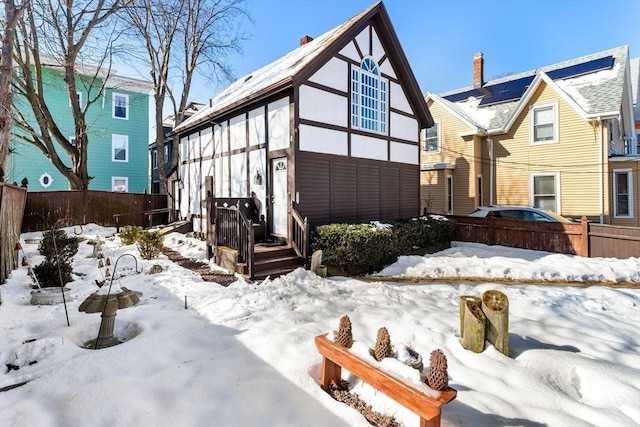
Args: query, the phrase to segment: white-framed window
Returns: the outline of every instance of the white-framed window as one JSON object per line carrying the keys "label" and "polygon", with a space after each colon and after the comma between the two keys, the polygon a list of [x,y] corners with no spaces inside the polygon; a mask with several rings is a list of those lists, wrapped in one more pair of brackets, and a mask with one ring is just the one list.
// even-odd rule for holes
{"label": "white-framed window", "polygon": [[632,169],[614,169],[613,172],[614,177],[613,182],[614,206],[614,217],[621,218],[633,218],[633,194]]}
{"label": "white-framed window", "polygon": [[115,192],[128,192],[128,177],[112,177],[112,191]]}
{"label": "white-framed window", "polygon": [[69,138],[68,139],[70,144],[75,147],[76,145],[76,139],[75,135],[73,136],[69,136]]}
{"label": "white-framed window", "polygon": [[[80,108],[82,108],[82,93],[80,92],[76,92],[76,95]],[[69,100],[69,104],[70,108],[72,106],[71,101],[72,100]]]}
{"label": "white-framed window", "polygon": [[112,134],[112,161],[117,162],[128,162],[128,135],[122,135]]}
{"label": "white-framed window", "polygon": [[640,154],[640,130],[636,130],[636,154]]}
{"label": "white-framed window", "polygon": [[441,121],[436,121],[432,127],[425,129],[421,130],[422,136],[422,144],[424,152],[429,153],[439,153],[441,150],[440,136],[441,132]]}
{"label": "white-framed window", "polygon": [[378,133],[386,134],[388,130],[388,83],[385,79],[381,77],[377,64],[371,57],[364,57],[359,68],[352,68],[351,89],[351,127]]}
{"label": "white-framed window", "polygon": [[152,167],[153,169],[157,169],[158,168],[157,161],[157,150],[154,149],[152,152]]}
{"label": "white-framed window", "polygon": [[531,128],[530,131],[530,144],[553,143],[558,142],[558,122],[557,103],[553,103],[549,104],[531,106],[530,113]]}
{"label": "white-framed window", "polygon": [[560,172],[539,172],[530,174],[530,204],[533,206],[558,213],[560,213]]}
{"label": "white-framed window", "polygon": [[170,159],[170,155],[169,146],[165,141],[164,150],[164,161],[166,165],[169,161]]}
{"label": "white-framed window", "polygon": [[125,94],[113,93],[112,98],[112,117],[120,119],[128,120],[129,104],[129,96]]}
{"label": "white-framed window", "polygon": [[453,214],[453,199],[454,195],[453,191],[453,175],[447,175],[447,213],[449,214]]}

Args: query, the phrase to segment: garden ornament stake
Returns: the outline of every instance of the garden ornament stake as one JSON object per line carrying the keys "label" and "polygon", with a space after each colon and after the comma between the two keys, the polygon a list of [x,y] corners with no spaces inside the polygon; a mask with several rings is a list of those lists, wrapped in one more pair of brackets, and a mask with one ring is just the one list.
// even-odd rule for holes
{"label": "garden ornament stake", "polygon": [[[56,255],[56,261],[58,272],[60,284],[60,289],[62,294],[63,304],[64,304],[67,326],[70,326],[70,324],[68,312],[64,290],[64,284],[62,279],[62,275],[60,267],[60,255],[57,249],[55,234],[55,230],[58,228],[59,222],[60,224],[64,221],[69,221],[74,219],[70,218],[61,218],[55,222],[51,230],[53,237],[53,241],[54,251]],[[74,234],[78,235],[82,234],[83,230],[82,226],[78,226],[79,230],[78,232],[74,227]]]}

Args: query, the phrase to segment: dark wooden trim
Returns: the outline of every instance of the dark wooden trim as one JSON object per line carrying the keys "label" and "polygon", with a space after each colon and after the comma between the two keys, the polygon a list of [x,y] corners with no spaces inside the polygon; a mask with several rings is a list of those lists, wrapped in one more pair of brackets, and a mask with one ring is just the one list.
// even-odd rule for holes
{"label": "dark wooden trim", "polygon": [[352,41],[359,55],[361,60],[365,57],[364,56],[360,47],[355,37],[355,36],[360,33],[356,33],[353,37],[352,35]]}
{"label": "dark wooden trim", "polygon": [[372,41],[373,31],[373,27],[370,23],[368,26],[369,34],[369,56],[372,56],[372,52],[373,46],[372,48],[373,43]]}
{"label": "dark wooden trim", "polygon": [[359,65],[359,63],[358,62],[339,53],[336,53],[336,54],[334,57],[342,60],[346,62],[351,65]]}
{"label": "dark wooden trim", "polygon": [[299,121],[299,125],[307,125],[316,127],[326,129],[349,133],[349,137],[352,134],[374,138],[391,142],[395,142],[413,145],[419,145],[420,141],[412,141],[395,137],[385,134],[380,134],[364,131],[357,129],[352,129],[336,125],[300,118]]}
{"label": "dark wooden trim", "polygon": [[[295,89],[298,89],[303,86],[307,86],[310,87],[337,95],[349,98],[349,93],[327,86],[310,81],[306,81]],[[295,105],[298,106],[299,104],[299,93],[296,98]],[[296,108],[296,115],[298,112],[298,108]],[[350,85],[346,86],[350,88]]]}
{"label": "dark wooden trim", "polygon": [[410,118],[417,120],[418,120],[416,116],[410,113],[391,107],[389,107],[389,111],[391,114],[391,112]]}

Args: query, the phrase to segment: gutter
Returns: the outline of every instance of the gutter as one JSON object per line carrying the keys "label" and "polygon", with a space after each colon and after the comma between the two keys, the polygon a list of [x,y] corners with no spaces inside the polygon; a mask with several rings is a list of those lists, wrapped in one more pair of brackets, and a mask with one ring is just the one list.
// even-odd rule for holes
{"label": "gutter", "polygon": [[598,116],[597,121],[599,129],[599,181],[599,207],[600,213],[599,217],[600,221],[600,224],[604,224],[604,161],[603,146],[604,142],[602,121],[602,117]]}

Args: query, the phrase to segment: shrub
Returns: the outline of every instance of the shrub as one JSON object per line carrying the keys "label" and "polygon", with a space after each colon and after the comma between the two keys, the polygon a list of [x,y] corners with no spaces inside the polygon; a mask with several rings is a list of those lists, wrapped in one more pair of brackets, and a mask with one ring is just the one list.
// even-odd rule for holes
{"label": "shrub", "polygon": [[454,224],[447,220],[440,220],[430,217],[392,222],[388,228],[377,227],[367,224],[333,224],[317,226],[312,235],[311,242],[312,251],[322,249],[324,263],[348,274],[368,274],[379,270],[395,261],[399,255],[411,254],[432,246],[448,242],[453,238]]}
{"label": "shrub", "polygon": [[78,238],[71,236],[70,238],[65,231],[60,229],[50,231],[43,232],[43,237],[38,247],[39,253],[44,256],[46,260],[54,262],[57,258],[64,261],[70,260],[78,251]]}
{"label": "shrub", "polygon": [[150,231],[142,231],[137,241],[137,246],[139,251],[142,258],[148,260],[157,258],[161,252],[163,245],[163,237],[158,232]]}
{"label": "shrub", "polygon": [[[41,287],[59,287],[72,281],[72,267],[70,262],[61,260],[59,265],[55,262],[45,260],[33,268],[34,273],[36,276]],[[62,285],[60,282],[60,278],[62,278]]]}
{"label": "shrub", "polygon": [[[38,252],[46,258],[41,264],[34,267],[34,273],[41,287],[58,287],[72,281],[72,269],[71,262],[72,258],[78,251],[78,239],[75,237],[69,237],[64,230],[55,230],[43,232],[43,238],[39,245]],[[59,282],[62,278],[62,283]]]}
{"label": "shrub", "polygon": [[119,234],[121,240],[124,245],[130,245],[136,243],[140,237],[143,231],[142,227],[138,226],[125,226]]}

